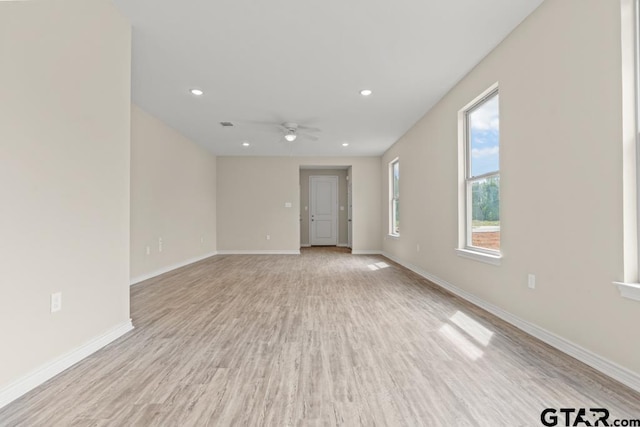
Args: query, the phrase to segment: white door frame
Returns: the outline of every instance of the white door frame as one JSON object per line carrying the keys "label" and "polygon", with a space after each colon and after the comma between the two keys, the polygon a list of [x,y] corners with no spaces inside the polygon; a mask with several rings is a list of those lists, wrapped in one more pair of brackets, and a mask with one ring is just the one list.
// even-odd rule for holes
{"label": "white door frame", "polygon": [[352,184],[350,174],[348,174],[347,177],[348,181],[347,182],[347,230],[348,248],[352,248],[352,189]]}
{"label": "white door frame", "polygon": [[[339,220],[338,213],[338,200],[339,202],[338,187],[339,177],[334,175],[313,175],[309,177],[309,242],[310,246],[319,245],[337,246],[339,229],[338,224]],[[322,242],[314,241],[315,235],[313,228],[315,224],[315,220],[314,216],[316,207],[314,198],[313,183],[315,181],[331,181],[334,196],[331,202],[332,231],[333,238],[329,241]]]}

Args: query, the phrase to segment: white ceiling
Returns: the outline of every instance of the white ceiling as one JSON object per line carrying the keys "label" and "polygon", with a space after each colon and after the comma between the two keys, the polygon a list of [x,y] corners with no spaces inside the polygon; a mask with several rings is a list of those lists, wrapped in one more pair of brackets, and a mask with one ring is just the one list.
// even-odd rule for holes
{"label": "white ceiling", "polygon": [[[541,0],[338,0],[113,0],[133,25],[133,99],[139,105],[188,137],[218,155],[356,156],[381,154],[396,141],[459,80],[543,1]],[[321,128],[320,139],[314,142],[300,138],[292,143],[285,143],[278,133],[249,124],[257,122],[281,123],[287,121]],[[194,97],[188,90],[197,87],[206,91],[203,97]],[[373,89],[373,95],[365,98],[358,93],[363,88]],[[240,126],[222,128],[220,121],[230,121]],[[246,149],[240,144],[248,140],[252,145]]]}

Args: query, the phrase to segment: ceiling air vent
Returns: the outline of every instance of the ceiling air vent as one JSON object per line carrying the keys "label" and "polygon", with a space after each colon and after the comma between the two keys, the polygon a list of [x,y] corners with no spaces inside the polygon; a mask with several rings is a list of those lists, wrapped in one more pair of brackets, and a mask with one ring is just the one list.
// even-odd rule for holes
{"label": "ceiling air vent", "polygon": [[225,127],[232,127],[234,126],[232,122],[224,121],[219,123],[222,125],[220,126]]}

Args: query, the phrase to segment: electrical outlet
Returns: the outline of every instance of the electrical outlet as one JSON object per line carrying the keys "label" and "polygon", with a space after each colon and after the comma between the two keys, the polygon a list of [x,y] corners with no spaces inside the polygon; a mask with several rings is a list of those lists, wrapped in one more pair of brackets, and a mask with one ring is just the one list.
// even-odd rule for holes
{"label": "electrical outlet", "polygon": [[201,244],[205,243],[204,242],[204,238],[205,237],[201,236],[200,241]]}
{"label": "electrical outlet", "polygon": [[62,308],[62,297],[61,292],[59,292],[51,294],[51,302],[50,300],[51,305],[50,310],[51,308],[51,313],[57,312],[61,310]]}
{"label": "electrical outlet", "polygon": [[150,255],[151,252],[150,247],[151,246],[146,246],[146,255]]}
{"label": "electrical outlet", "polygon": [[270,236],[268,233],[266,236],[266,240],[270,240]]}
{"label": "electrical outlet", "polygon": [[163,251],[163,241],[161,237],[159,237],[158,240],[158,251],[161,252]]}
{"label": "electrical outlet", "polygon": [[534,274],[528,274],[528,287],[531,289],[535,289],[536,283],[536,278]]}
{"label": "electrical outlet", "polygon": [[416,251],[419,252],[420,252],[420,244],[418,243],[416,247]]}

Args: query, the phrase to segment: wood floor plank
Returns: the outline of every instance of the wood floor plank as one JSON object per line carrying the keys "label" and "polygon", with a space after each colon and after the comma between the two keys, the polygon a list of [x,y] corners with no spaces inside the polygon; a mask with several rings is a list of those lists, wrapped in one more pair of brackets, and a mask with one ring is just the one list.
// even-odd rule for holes
{"label": "wood floor plank", "polygon": [[305,248],[300,256],[258,255],[216,256],[131,287],[131,307],[135,330],[0,410],[0,426],[191,426],[262,425],[269,426],[397,426],[540,426],[540,412],[547,407],[604,407],[616,418],[640,418],[639,394],[447,292],[381,256],[354,256],[342,248]]}

